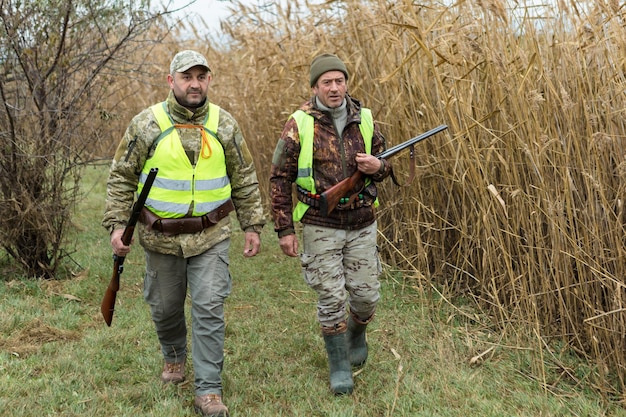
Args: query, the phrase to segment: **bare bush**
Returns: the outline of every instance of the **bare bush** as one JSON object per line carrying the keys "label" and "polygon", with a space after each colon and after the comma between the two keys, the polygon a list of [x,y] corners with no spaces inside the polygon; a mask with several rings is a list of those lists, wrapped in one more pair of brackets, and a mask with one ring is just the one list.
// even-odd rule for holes
{"label": "bare bush", "polygon": [[0,153],[0,244],[21,265],[28,276],[51,278],[62,258],[68,254],[67,237],[83,165],[102,150],[117,126],[115,113],[109,106],[128,78],[140,73],[147,64],[151,46],[161,38],[152,28],[160,21],[160,16],[152,13],[143,5],[125,1],[76,0],[47,2],[0,0]]}

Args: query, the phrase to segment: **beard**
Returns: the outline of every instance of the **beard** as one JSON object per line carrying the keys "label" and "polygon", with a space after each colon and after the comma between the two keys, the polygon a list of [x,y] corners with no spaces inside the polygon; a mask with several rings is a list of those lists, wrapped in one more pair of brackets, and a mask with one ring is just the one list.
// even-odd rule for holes
{"label": "beard", "polygon": [[199,100],[188,100],[185,96],[181,97],[175,96],[179,104],[184,107],[190,109],[196,109],[203,106],[205,104],[206,100],[206,96]]}

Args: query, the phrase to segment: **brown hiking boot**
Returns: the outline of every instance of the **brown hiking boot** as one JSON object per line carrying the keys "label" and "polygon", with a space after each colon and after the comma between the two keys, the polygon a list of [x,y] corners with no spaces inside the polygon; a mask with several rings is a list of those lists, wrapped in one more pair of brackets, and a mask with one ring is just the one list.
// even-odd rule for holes
{"label": "brown hiking boot", "polygon": [[228,408],[223,404],[221,400],[221,396],[216,394],[209,394],[202,396],[195,396],[194,406],[195,410],[200,414],[206,417],[229,417]]}
{"label": "brown hiking boot", "polygon": [[163,383],[170,383],[177,384],[183,382],[185,379],[185,362],[184,358],[182,362],[175,363],[171,363],[165,362],[162,374],[161,375],[161,379]]}

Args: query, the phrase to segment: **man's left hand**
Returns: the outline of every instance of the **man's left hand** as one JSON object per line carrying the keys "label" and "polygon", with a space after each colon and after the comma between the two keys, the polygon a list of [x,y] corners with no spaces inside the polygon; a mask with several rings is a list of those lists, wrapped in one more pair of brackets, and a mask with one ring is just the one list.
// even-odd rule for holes
{"label": "man's left hand", "polygon": [[373,155],[364,153],[357,153],[355,158],[357,165],[358,170],[367,175],[372,175],[378,172],[381,168],[382,161]]}
{"label": "man's left hand", "polygon": [[252,257],[258,254],[260,250],[261,243],[259,234],[255,232],[246,232],[245,235],[244,253],[244,257]]}

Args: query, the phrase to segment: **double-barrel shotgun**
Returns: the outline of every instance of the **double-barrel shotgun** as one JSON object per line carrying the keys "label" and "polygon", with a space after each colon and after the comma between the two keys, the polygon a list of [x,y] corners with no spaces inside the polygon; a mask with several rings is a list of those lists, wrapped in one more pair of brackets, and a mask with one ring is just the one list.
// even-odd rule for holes
{"label": "double-barrel shotgun", "polygon": [[[363,181],[364,174],[358,170],[351,176],[346,178],[325,191],[319,197],[319,205],[322,216],[328,216],[337,206],[342,198],[346,198],[348,205],[353,203],[358,196],[358,192],[354,193],[354,188]],[[448,125],[441,125],[418,136],[401,143],[386,150],[375,156],[379,159],[385,159],[393,156],[404,149],[411,147],[419,142],[428,138],[446,129]]]}

